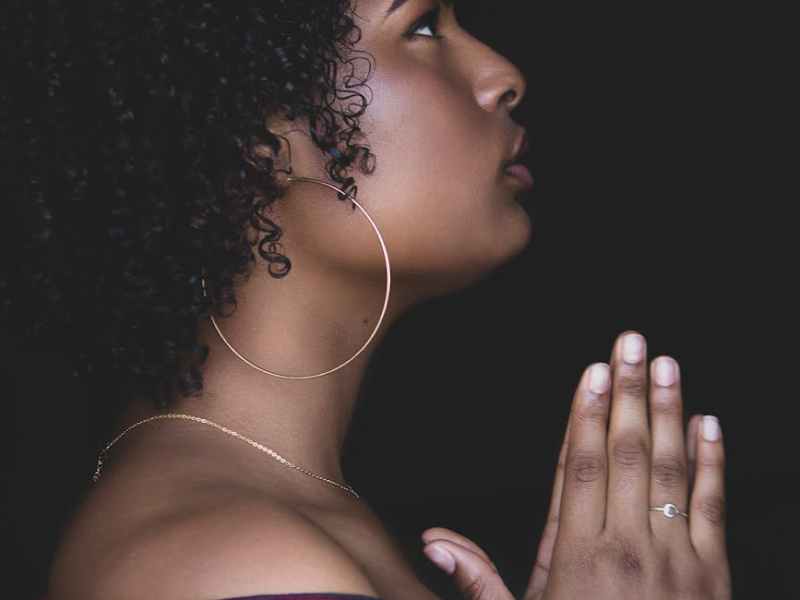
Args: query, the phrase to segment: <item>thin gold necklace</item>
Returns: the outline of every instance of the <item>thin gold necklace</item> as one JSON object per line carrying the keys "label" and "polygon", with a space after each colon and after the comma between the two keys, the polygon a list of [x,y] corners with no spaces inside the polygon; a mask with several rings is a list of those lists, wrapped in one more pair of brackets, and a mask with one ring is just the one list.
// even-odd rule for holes
{"label": "thin gold necklace", "polygon": [[344,485],[307,470],[294,464],[283,457],[273,450],[251,439],[225,427],[203,418],[185,414],[177,413],[167,413],[169,414],[156,415],[140,421],[128,427],[108,444],[99,454],[98,459],[97,468],[92,478],[95,483],[99,478],[103,462],[103,458],[108,450],[123,436],[129,431],[135,427],[153,420],[167,418],[181,418],[191,420],[209,425],[244,441],[256,448],[268,454],[283,464],[299,471],[305,474],[323,481],[329,484],[348,491],[358,499],[361,497],[356,492],[350,485]]}

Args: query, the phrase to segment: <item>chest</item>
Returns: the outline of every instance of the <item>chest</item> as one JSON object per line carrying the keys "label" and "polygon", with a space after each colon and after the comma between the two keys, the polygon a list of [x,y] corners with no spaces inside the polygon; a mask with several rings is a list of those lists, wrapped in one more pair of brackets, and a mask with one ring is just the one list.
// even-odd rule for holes
{"label": "chest", "polygon": [[[96,576],[96,565],[100,564],[112,548],[116,552],[129,547],[140,531],[152,529],[155,515],[164,513],[175,502],[174,495],[163,498],[151,491],[146,501],[131,502],[130,498],[143,498],[142,494],[122,494],[107,498],[95,498],[86,503],[77,513],[63,540],[56,567],[58,587],[63,590],[80,590]],[[387,531],[383,523],[368,509],[355,511],[306,509],[299,511],[343,548],[362,569],[383,600],[440,600],[419,579],[403,550]],[[76,593],[62,597],[75,598],[87,596]],[[177,496],[186,499],[190,495],[184,493]]]}
{"label": "chest", "polygon": [[389,535],[384,525],[370,512],[360,513],[356,515],[316,514],[312,513],[304,513],[331,537],[336,540],[363,569],[384,600],[440,600],[437,596],[424,586],[416,574],[406,555],[395,539]]}

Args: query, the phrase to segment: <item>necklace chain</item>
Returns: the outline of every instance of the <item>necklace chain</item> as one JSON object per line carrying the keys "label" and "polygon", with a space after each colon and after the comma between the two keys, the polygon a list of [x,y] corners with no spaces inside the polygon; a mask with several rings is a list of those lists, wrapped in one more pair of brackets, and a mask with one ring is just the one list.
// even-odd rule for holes
{"label": "necklace chain", "polygon": [[350,485],[344,485],[307,470],[292,463],[273,450],[257,442],[223,426],[217,424],[207,419],[190,415],[178,413],[169,413],[153,416],[131,425],[110,442],[99,454],[98,459],[97,468],[92,478],[96,482],[99,478],[103,462],[103,458],[108,450],[123,436],[129,431],[135,427],[153,420],[165,418],[179,418],[191,420],[209,425],[246,442],[252,446],[268,454],[283,464],[299,471],[307,475],[318,479],[349,492],[357,498],[361,498]]}
{"label": "necklace chain", "polygon": [[[387,249],[382,235],[378,227],[365,209],[353,198],[352,194],[343,191],[323,180],[314,178],[290,176],[289,182],[299,181],[316,183],[336,191],[341,195],[349,196],[351,200],[361,211],[368,220],[378,236],[385,260],[387,278],[385,299],[381,315],[376,326],[369,338],[356,354],[346,361],[335,368],[325,372],[309,376],[290,376],[273,373],[251,362],[234,349],[222,333],[213,316],[209,314],[212,323],[223,341],[234,354],[250,366],[262,372],[278,377],[288,379],[308,379],[327,375],[345,366],[361,353],[377,333],[385,314],[390,296],[391,282],[391,267]],[[168,413],[147,418],[132,425],[123,431],[100,452],[98,459],[97,468],[92,478],[96,483],[100,474],[105,454],[113,444],[134,427],[156,419],[167,418],[180,418],[192,420],[212,426],[224,432],[240,439],[271,456],[283,464],[310,476],[347,491],[356,497],[360,498],[353,488],[348,485],[344,485],[297,466],[284,458],[274,451],[234,431],[206,419],[190,415],[175,413]],[[201,282],[204,297],[208,297],[206,290],[205,271],[204,267]]]}

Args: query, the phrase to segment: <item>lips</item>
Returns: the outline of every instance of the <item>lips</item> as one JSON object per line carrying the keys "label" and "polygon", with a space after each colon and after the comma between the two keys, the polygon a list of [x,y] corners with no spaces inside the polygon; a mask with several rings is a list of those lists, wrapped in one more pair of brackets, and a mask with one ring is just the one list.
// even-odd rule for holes
{"label": "lips", "polygon": [[520,131],[516,141],[511,156],[503,164],[503,168],[509,167],[513,164],[521,162],[522,157],[526,155],[530,151],[527,132],[523,127]]}
{"label": "lips", "polygon": [[527,167],[520,163],[514,163],[507,167],[504,171],[505,174],[510,177],[515,179],[520,182],[525,189],[531,189],[534,185],[534,180],[532,175]]}

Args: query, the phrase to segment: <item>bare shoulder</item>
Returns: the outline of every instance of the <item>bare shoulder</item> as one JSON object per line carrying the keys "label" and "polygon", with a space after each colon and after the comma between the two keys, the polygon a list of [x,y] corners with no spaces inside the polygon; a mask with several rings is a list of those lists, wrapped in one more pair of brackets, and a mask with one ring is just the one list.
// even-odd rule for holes
{"label": "bare shoulder", "polygon": [[219,599],[262,594],[312,592],[336,592],[379,596],[366,574],[344,548],[320,528],[297,512],[273,503],[238,499],[229,503],[178,516],[173,516],[163,522],[153,523],[134,539],[125,542],[105,559],[102,581],[96,587],[96,597],[122,600],[147,598],[194,599],[201,597]]}

